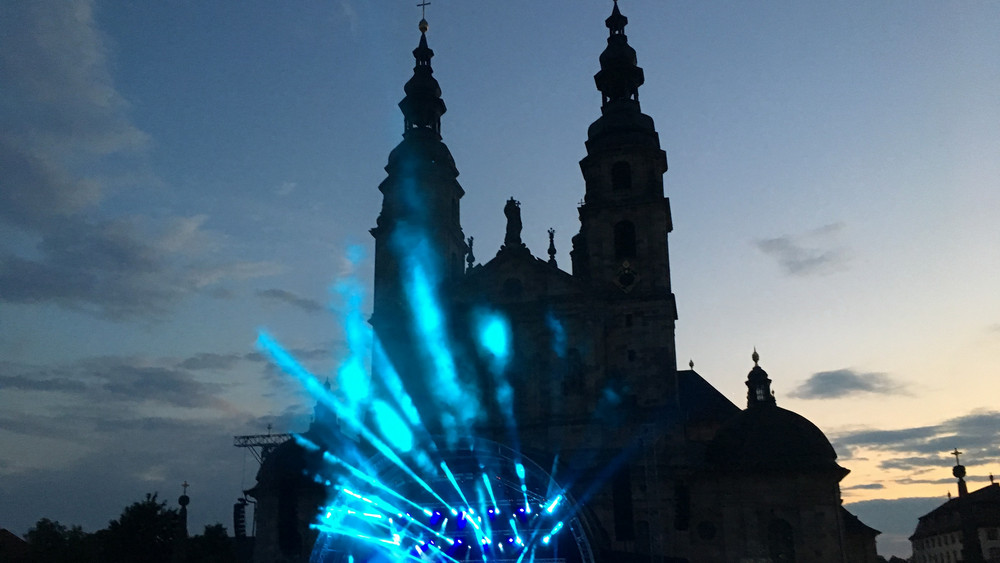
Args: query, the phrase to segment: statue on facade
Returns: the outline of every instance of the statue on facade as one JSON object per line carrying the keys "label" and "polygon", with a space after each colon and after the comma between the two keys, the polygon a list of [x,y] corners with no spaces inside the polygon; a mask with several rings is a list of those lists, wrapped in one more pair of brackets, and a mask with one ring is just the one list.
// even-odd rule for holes
{"label": "statue on facade", "polygon": [[504,247],[513,249],[523,247],[523,243],[521,237],[522,223],[520,213],[520,202],[511,197],[506,203],[504,210],[507,221],[506,232],[504,242]]}

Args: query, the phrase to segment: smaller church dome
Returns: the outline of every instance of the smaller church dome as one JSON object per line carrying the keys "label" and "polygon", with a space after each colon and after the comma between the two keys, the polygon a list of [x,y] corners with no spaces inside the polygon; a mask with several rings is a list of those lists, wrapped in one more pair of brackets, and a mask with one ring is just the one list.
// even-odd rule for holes
{"label": "smaller church dome", "polygon": [[770,390],[770,380],[766,372],[758,365],[759,356],[755,349],[752,358],[755,364],[747,377],[748,397],[747,409],[736,415],[721,428],[709,446],[706,455],[709,464],[719,469],[755,472],[791,472],[823,470],[831,470],[846,475],[846,471],[836,463],[837,454],[828,439],[816,425],[797,413],[778,407]]}
{"label": "smaller church dome", "polygon": [[719,468],[734,469],[749,471],[787,471],[824,469],[843,470],[836,462],[837,455],[829,441],[820,429],[808,420],[797,413],[772,405],[756,408],[748,408],[737,415],[721,428],[709,446],[707,456],[709,463]]}

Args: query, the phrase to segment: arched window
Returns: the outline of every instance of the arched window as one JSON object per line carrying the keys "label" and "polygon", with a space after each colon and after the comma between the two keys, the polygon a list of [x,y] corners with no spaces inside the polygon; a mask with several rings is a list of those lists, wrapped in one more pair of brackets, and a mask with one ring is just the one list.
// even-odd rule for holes
{"label": "arched window", "polygon": [[627,191],[631,189],[632,185],[632,174],[630,165],[626,162],[620,161],[614,164],[612,168],[612,188],[616,191]]}
{"label": "arched window", "polygon": [[620,259],[634,258],[636,255],[636,240],[634,224],[628,221],[620,221],[614,227],[614,246],[616,259]]}

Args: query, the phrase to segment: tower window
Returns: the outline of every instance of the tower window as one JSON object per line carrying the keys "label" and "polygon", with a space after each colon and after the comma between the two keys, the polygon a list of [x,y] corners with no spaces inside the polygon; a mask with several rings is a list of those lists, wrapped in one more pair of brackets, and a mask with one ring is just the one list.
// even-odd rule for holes
{"label": "tower window", "polygon": [[626,162],[620,161],[614,164],[612,168],[612,188],[616,191],[626,191],[631,190],[632,184],[632,174],[630,165]]}
{"label": "tower window", "polygon": [[621,221],[614,226],[614,241],[615,255],[616,259],[634,258],[636,255],[636,238],[634,224],[628,221]]}

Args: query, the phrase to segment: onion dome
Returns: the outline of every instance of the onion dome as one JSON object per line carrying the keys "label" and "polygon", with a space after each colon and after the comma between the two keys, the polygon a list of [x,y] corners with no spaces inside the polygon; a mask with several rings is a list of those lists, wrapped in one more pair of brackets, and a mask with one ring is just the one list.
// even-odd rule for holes
{"label": "onion dome", "polygon": [[832,471],[842,478],[849,472],[836,463],[837,454],[829,441],[821,430],[811,422],[797,413],[778,407],[770,389],[770,380],[765,372],[758,364],[759,355],[754,351],[754,367],[748,375],[748,407],[727,422],[718,432],[706,451],[706,456],[709,463],[719,469],[746,472],[795,472]]}
{"label": "onion dome", "polygon": [[445,103],[441,98],[441,89],[433,74],[430,62],[435,53],[428,46],[426,38],[427,22],[422,19],[419,26],[421,33],[421,37],[417,48],[412,51],[415,58],[414,76],[403,86],[406,96],[399,102],[399,106],[404,116],[404,135],[413,130],[421,130],[428,129],[433,131],[440,137],[440,118],[446,111]]}
{"label": "onion dome", "polygon": [[770,380],[767,374],[759,365],[759,355],[755,348],[751,357],[754,362],[754,367],[748,375],[746,384],[748,388],[748,399],[747,408],[753,408],[765,405],[775,405],[776,401],[770,388]]}
{"label": "onion dome", "polygon": [[610,33],[607,47],[600,56],[601,69],[595,76],[595,81],[598,89],[602,92],[604,105],[622,100],[629,100],[638,101],[638,89],[644,82],[643,69],[637,66],[637,60],[636,51],[628,44],[624,29],[628,22],[628,18],[622,15],[615,0],[612,14],[606,20],[606,25],[609,29]]}
{"label": "onion dome", "polygon": [[608,45],[599,58],[601,69],[594,77],[597,88],[602,92],[601,117],[591,125],[588,131],[588,147],[604,146],[613,147],[624,145],[645,145],[659,149],[659,143],[652,118],[641,112],[638,97],[638,89],[644,82],[643,69],[638,66],[636,52],[628,43],[624,29],[629,20],[620,12],[616,0],[612,13],[605,22],[609,30]]}

